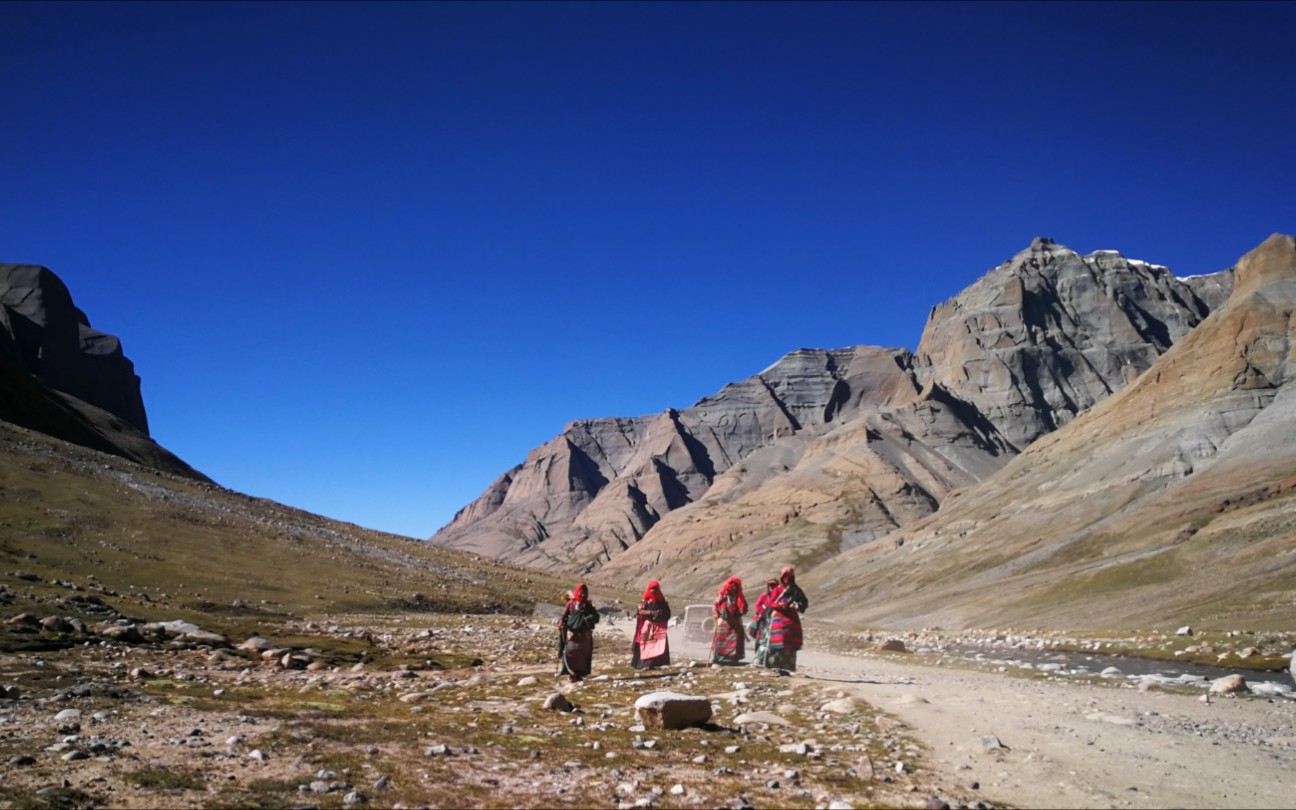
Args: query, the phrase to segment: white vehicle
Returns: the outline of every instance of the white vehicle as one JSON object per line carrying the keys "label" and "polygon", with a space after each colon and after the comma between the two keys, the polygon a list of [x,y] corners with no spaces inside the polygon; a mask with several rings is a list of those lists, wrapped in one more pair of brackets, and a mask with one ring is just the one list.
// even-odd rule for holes
{"label": "white vehicle", "polygon": [[690,605],[685,608],[683,619],[686,641],[697,643],[708,643],[713,639],[715,624],[712,605]]}

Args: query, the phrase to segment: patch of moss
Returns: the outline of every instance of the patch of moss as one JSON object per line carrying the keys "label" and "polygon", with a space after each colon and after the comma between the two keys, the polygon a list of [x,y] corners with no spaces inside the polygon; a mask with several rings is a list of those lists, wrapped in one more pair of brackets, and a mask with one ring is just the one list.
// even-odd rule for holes
{"label": "patch of moss", "polygon": [[200,776],[186,769],[171,766],[169,767],[147,767],[125,774],[126,781],[142,789],[170,792],[191,790],[202,791],[207,787]]}
{"label": "patch of moss", "polygon": [[60,787],[39,792],[0,793],[6,799],[8,806],[17,810],[82,810],[104,806],[105,802],[101,797],[76,788]]}

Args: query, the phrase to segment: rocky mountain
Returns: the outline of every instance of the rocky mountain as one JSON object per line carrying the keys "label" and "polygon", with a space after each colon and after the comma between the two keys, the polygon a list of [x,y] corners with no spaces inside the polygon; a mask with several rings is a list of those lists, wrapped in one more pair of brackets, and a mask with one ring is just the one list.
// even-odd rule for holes
{"label": "rocky mountain", "polygon": [[848,552],[804,576],[826,612],[848,622],[878,622],[896,626],[1059,626],[1076,624],[1076,605],[1083,604],[1088,627],[1135,627],[1195,622],[1229,626],[1291,620],[1296,585],[1296,359],[1296,238],[1275,234],[1237,263],[1235,288],[1227,302],[1166,351],[1142,376],[1055,432],[1040,439],[987,481],[947,498],[938,513]]}
{"label": "rocky mountain", "polygon": [[140,390],[140,380],[116,337],[94,329],[85,314],[75,306],[66,285],[50,270],[37,265],[0,264],[0,418],[79,445],[107,452],[159,469],[200,479],[204,477],[149,438],[147,418]]}
{"label": "rocky mountain", "polygon": [[652,416],[576,421],[495,483],[432,538],[433,542],[553,570],[598,574],[606,580],[630,585],[649,571],[705,593],[730,573],[762,577],[781,564],[811,565],[873,540],[933,513],[952,490],[985,480],[1026,447],[1131,382],[1221,303],[1232,285],[1231,271],[1192,280],[1175,279],[1167,269],[1104,252],[1083,256],[1043,238],[932,311],[917,351],[863,346],[837,350],[798,350],[760,373],[686,409]]}

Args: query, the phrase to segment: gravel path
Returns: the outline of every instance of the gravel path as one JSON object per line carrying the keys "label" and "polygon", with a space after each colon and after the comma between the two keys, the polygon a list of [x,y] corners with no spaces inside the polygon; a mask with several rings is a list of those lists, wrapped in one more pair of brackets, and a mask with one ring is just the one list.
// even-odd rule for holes
{"label": "gravel path", "polygon": [[930,763],[947,786],[972,787],[990,803],[1043,808],[1172,807],[1296,807],[1291,775],[1296,772],[1296,700],[1213,696],[1208,705],[1200,692],[1139,691],[1131,686],[1101,685],[1053,680],[1031,680],[998,673],[932,665],[924,656],[852,658],[808,649],[802,652],[798,676],[830,682],[905,722],[930,750]]}

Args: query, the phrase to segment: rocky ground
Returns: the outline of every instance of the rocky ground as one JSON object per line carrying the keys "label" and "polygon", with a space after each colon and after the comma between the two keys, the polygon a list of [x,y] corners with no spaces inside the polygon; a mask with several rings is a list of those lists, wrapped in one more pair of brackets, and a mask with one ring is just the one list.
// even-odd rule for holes
{"label": "rocky ground", "polygon": [[[1296,764],[1296,703],[1288,683],[1219,695],[1227,684],[1176,685],[1155,676],[1130,679],[1115,671],[1087,674],[1004,664],[1012,639],[986,661],[933,652],[921,653],[856,650],[845,656],[810,649],[802,653],[803,672],[809,679],[832,683],[903,722],[921,744],[939,796],[970,788],[996,804],[1039,808],[1174,807],[1293,807],[1287,775]],[[971,635],[955,640],[962,646],[975,646],[986,638]],[[1041,647],[1052,642],[1036,639],[1017,642]]]}
{"label": "rocky ground", "polygon": [[[12,807],[333,807],[356,806],[411,807],[703,807],[988,806],[972,788],[940,792],[905,726],[850,695],[836,683],[744,667],[714,668],[680,650],[672,668],[645,673],[629,669],[626,625],[606,621],[600,629],[595,677],[575,685],[554,676],[555,628],[545,619],[427,615],[403,622],[384,619],[309,622],[292,628],[293,645],[255,638],[226,645],[183,623],[145,626],[54,650],[6,655],[0,661],[0,681],[9,697],[0,706],[0,805]],[[664,690],[709,698],[715,713],[706,725],[677,730],[647,728],[635,715],[634,703],[643,694]],[[366,645],[355,664],[341,663],[328,649],[353,649],[358,639]]]}
{"label": "rocky ground", "polygon": [[[706,649],[672,633],[674,665],[645,674],[628,668],[628,623],[604,621],[599,630],[595,677],[576,685],[554,677],[555,630],[547,619],[429,615],[314,620],[285,629],[285,638],[219,641],[182,625],[139,627],[139,635],[89,636],[76,645],[0,656],[0,806],[11,807],[744,807],[1291,807],[1286,781],[1296,761],[1296,700],[1241,694],[1210,698],[1203,688],[1163,686],[1143,690],[1125,678],[1062,678],[1051,672],[957,659],[934,652],[884,651],[821,634],[836,652],[811,643],[792,677],[750,667],[716,668],[704,664]],[[635,716],[637,698],[660,690],[709,697],[714,713],[706,725],[679,730],[652,729]]]}

